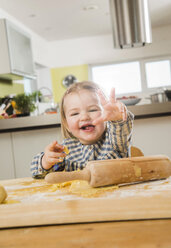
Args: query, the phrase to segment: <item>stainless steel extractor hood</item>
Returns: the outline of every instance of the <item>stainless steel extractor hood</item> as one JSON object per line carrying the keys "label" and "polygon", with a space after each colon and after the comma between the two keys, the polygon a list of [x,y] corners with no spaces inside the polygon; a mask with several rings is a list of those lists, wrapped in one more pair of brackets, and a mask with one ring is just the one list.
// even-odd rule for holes
{"label": "stainless steel extractor hood", "polygon": [[112,26],[113,37],[114,41],[114,47],[123,49],[124,48],[139,47],[144,46],[152,42],[151,27],[151,23],[149,13],[148,0],[109,0]]}

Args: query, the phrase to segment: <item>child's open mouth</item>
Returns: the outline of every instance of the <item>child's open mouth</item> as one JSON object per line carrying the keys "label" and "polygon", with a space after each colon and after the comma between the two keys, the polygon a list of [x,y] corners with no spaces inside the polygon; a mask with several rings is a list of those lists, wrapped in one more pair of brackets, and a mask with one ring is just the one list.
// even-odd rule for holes
{"label": "child's open mouth", "polygon": [[86,131],[93,131],[95,128],[95,126],[90,124],[91,125],[84,125],[79,129]]}

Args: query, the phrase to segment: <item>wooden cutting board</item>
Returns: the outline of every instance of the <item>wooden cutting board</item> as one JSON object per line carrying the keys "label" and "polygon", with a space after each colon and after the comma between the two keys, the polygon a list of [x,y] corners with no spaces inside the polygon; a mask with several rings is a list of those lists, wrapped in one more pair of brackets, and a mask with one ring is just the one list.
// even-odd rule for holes
{"label": "wooden cutting board", "polygon": [[70,187],[62,189],[59,188],[54,185],[49,185],[43,180],[35,180],[31,178],[25,178],[8,180],[0,182],[5,188],[8,194],[7,204],[0,204],[0,228],[43,225],[56,224],[90,222],[128,220],[148,219],[167,218],[171,218],[171,177],[165,180],[153,181],[144,183],[111,188],[105,192],[101,189],[100,193],[94,195],[93,197],[92,194],[83,194],[76,192],[70,192]]}

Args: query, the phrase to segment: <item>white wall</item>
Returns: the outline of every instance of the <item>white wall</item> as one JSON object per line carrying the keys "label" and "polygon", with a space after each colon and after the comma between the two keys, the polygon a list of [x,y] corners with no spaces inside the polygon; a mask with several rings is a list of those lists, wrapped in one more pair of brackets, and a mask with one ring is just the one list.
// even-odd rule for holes
{"label": "white wall", "polygon": [[50,58],[50,67],[57,67],[70,66],[80,64],[85,64],[100,63],[118,61],[139,58],[143,58],[153,56],[162,55],[166,55],[171,54],[171,25],[166,27],[157,28],[152,30],[153,38],[153,43],[147,46],[140,48],[126,49],[122,50],[113,48],[113,44],[112,35],[99,36],[76,39],[70,40],[64,40],[53,42],[49,42],[49,50],[51,55]]}
{"label": "white wall", "polygon": [[101,63],[108,62],[112,62],[116,61],[147,57],[160,55],[171,55],[171,25],[162,27],[156,28],[152,30],[153,42],[152,44],[141,48],[128,49],[122,50],[113,48],[113,43],[112,34],[102,36],[88,37],[76,39],[68,40],[63,40],[52,42],[48,42],[40,37],[14,18],[0,8],[0,18],[7,18],[26,31],[32,36],[33,52],[34,59],[36,63],[44,65],[50,68],[69,66],[83,64]]}

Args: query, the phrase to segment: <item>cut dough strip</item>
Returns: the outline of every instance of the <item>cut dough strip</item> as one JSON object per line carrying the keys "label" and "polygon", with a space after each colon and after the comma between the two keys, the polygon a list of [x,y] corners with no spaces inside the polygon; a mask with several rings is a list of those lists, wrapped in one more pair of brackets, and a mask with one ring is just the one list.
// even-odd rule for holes
{"label": "cut dough strip", "polygon": [[0,204],[5,200],[7,196],[7,192],[6,191],[2,185],[0,185]]}

